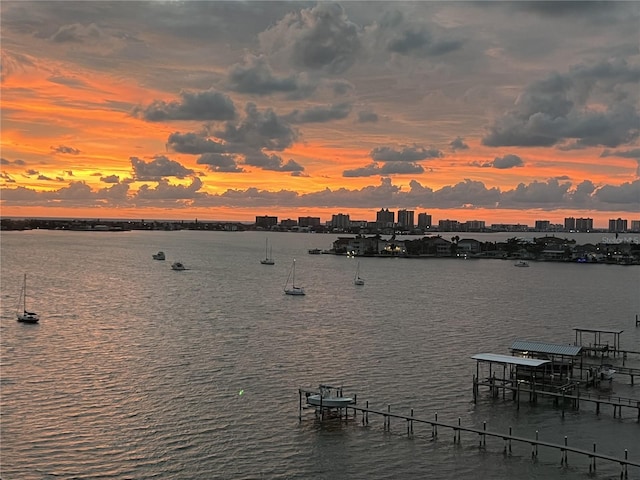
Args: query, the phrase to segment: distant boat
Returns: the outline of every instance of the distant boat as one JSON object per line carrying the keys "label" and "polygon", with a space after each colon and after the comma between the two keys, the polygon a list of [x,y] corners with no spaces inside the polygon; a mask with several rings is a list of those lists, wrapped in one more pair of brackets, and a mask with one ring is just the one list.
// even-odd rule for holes
{"label": "distant boat", "polygon": [[341,387],[332,387],[328,385],[320,385],[319,390],[319,394],[309,395],[307,398],[307,403],[314,406],[332,408],[341,408],[346,407],[351,404],[356,403],[352,397],[347,397],[343,396],[342,389]]}
{"label": "distant boat", "polygon": [[179,262],[174,262],[171,266],[172,269],[177,271],[181,271],[186,270],[186,269],[183,263]]}
{"label": "distant boat", "polygon": [[153,254],[153,259],[157,260],[161,260],[164,261],[165,259],[165,255],[163,251],[159,251],[157,254]]}
{"label": "distant boat", "polygon": [[[295,268],[296,264],[294,259],[285,284],[284,289],[284,293],[288,295],[295,295],[299,296],[301,295],[305,295],[304,287],[296,286],[295,283]],[[291,279],[291,284],[288,283]]]}
{"label": "distant boat", "polygon": [[322,250],[318,248],[313,248],[315,249],[310,249],[309,248],[308,253],[311,254],[317,255],[322,253]]}
{"label": "distant boat", "polygon": [[600,368],[600,376],[602,380],[612,380],[614,375],[616,372],[612,365],[607,364],[603,364]]}
{"label": "distant boat", "polygon": [[354,278],[354,284],[357,285],[364,285],[365,283],[364,279],[362,279],[359,275],[359,263],[358,261],[356,272]]}
{"label": "distant boat", "polygon": [[519,267],[529,267],[529,263],[523,260],[520,260],[514,264],[514,266]]}
{"label": "distant boat", "polygon": [[28,323],[35,323],[39,322],[39,315],[33,312],[28,311],[26,303],[27,295],[27,276],[28,275],[24,274],[23,285],[21,289],[20,297],[18,302],[16,315],[19,322]]}
{"label": "distant boat", "polygon": [[260,264],[267,265],[274,265],[275,263],[272,256],[272,251],[268,244],[268,239],[266,239],[265,244],[265,259],[261,260]]}

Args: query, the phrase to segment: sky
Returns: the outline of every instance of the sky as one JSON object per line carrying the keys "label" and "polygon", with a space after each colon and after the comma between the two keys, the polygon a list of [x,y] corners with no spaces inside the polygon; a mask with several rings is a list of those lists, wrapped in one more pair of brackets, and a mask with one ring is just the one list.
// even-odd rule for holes
{"label": "sky", "polygon": [[609,218],[640,219],[640,2],[377,2],[67,1],[5,1],[0,2],[1,66],[1,148],[0,207],[2,216],[41,217],[228,220],[251,222],[259,215],[275,215],[282,219],[317,216],[326,221],[339,212],[355,220],[373,220],[381,208],[430,213],[435,224],[441,219],[530,224],[539,219],[562,224],[565,217],[594,218],[594,227],[607,228]]}

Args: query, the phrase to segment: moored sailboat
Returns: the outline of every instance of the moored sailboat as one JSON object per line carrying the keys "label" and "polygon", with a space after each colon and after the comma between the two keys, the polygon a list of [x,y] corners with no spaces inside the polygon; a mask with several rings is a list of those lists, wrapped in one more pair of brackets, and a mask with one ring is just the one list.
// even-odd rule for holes
{"label": "moored sailboat", "polygon": [[28,311],[26,303],[27,293],[27,282],[26,280],[27,276],[25,272],[22,287],[16,313],[18,322],[29,323],[35,323],[39,322],[39,316],[37,313]]}
{"label": "moored sailboat", "polygon": [[[284,293],[288,295],[296,295],[298,296],[306,294],[304,288],[299,286],[296,286],[295,281],[295,268],[296,264],[294,259],[284,288]],[[291,284],[288,283],[291,279]]]}

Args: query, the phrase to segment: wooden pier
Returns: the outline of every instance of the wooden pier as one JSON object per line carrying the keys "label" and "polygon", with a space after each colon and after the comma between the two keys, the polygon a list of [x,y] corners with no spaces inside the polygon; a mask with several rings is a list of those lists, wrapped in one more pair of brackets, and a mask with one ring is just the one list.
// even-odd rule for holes
{"label": "wooden pier", "polygon": [[[509,456],[512,452],[512,443],[517,442],[531,445],[531,460],[536,460],[538,456],[538,448],[543,447],[558,450],[561,455],[560,462],[561,466],[568,466],[568,453],[589,457],[589,473],[596,473],[597,460],[612,462],[621,465],[620,478],[628,479],[628,466],[640,468],[640,461],[630,460],[628,456],[628,449],[624,449],[624,454],[623,458],[597,452],[597,446],[594,442],[591,449],[581,448],[569,445],[568,436],[564,436],[564,443],[560,444],[540,439],[538,431],[535,432],[535,438],[524,437],[513,434],[513,428],[509,427],[509,433],[491,431],[487,430],[487,423],[483,422],[483,428],[468,427],[462,426],[460,416],[456,424],[439,421],[437,412],[432,420],[415,417],[413,408],[408,415],[392,412],[391,405],[387,405],[386,411],[370,408],[368,400],[364,407],[353,404],[342,409],[316,408],[316,414],[320,413],[320,418],[326,418],[320,410],[336,410],[332,416],[341,419],[349,419],[349,410],[353,411],[353,419],[357,419],[358,412],[360,414],[362,425],[369,425],[370,416],[382,417],[384,431],[391,431],[391,420],[395,419],[405,423],[407,436],[414,436],[414,426],[422,424],[430,426],[432,439],[438,439],[438,429],[450,429],[453,433],[453,443],[459,445],[462,441],[462,433],[476,435],[479,440],[479,448],[485,449],[487,437],[503,439],[503,453]],[[309,394],[315,394],[314,390],[301,389],[299,391],[299,419],[302,420],[302,411],[304,407],[303,398]]]}

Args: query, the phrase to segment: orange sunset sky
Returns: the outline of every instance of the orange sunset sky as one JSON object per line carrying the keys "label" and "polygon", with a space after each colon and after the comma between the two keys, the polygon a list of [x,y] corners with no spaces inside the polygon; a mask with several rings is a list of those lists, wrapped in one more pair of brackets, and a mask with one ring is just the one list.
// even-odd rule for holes
{"label": "orange sunset sky", "polygon": [[483,220],[489,223],[529,223],[542,219],[561,224],[566,216],[593,218],[596,228],[606,228],[610,218],[640,219],[640,53],[640,3],[634,2],[198,2],[2,1],[1,8],[1,151],[0,206],[2,216],[39,217],[181,219],[254,221],[256,215],[277,215],[280,219],[311,215],[328,221],[335,212],[349,214],[353,220],[374,220],[376,210],[404,208],[432,214],[434,224],[440,219]]}

